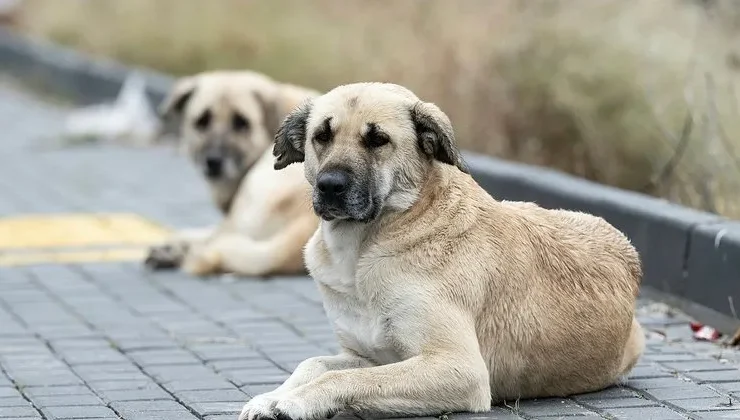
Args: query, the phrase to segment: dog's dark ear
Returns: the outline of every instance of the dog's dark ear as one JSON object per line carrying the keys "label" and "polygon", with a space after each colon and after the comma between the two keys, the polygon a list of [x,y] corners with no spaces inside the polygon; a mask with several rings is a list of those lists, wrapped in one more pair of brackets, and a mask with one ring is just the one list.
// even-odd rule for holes
{"label": "dog's dark ear", "polygon": [[186,77],[178,80],[158,108],[158,113],[161,119],[167,119],[173,116],[181,117],[188,102],[195,91],[197,83],[195,77]]}
{"label": "dog's dark ear", "polygon": [[453,165],[465,173],[469,173],[469,169],[463,160],[455,142],[454,131],[451,123],[446,114],[434,104],[425,102],[418,102],[411,108],[411,117],[415,127],[417,138],[417,142],[423,153],[432,158],[447,164]]}
{"label": "dog's dark ear", "polygon": [[274,168],[278,170],[282,169],[293,163],[303,162],[305,156],[304,149],[306,138],[306,128],[307,122],[312,106],[312,99],[307,99],[290,112],[279,127],[275,136],[275,143],[273,151],[275,158]]}

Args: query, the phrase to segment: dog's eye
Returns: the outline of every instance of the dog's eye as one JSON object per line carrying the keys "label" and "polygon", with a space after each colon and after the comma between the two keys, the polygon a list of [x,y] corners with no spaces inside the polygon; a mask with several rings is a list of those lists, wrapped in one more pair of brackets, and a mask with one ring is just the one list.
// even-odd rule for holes
{"label": "dog's eye", "polygon": [[363,140],[364,145],[369,148],[378,148],[390,143],[390,137],[385,133],[380,131],[372,124],[370,129],[364,137]]}
{"label": "dog's eye", "polygon": [[210,125],[211,121],[211,111],[207,110],[201,114],[195,121],[194,124],[197,129],[202,131],[207,130]]}
{"label": "dog's eye", "polygon": [[325,144],[330,142],[331,138],[331,137],[330,133],[324,130],[317,132],[314,136],[314,141],[321,144]]}
{"label": "dog's eye", "polygon": [[246,130],[250,127],[250,123],[248,119],[242,115],[238,113],[234,113],[232,117],[232,129],[235,131],[239,131]]}
{"label": "dog's eye", "polygon": [[329,143],[332,139],[333,134],[331,128],[330,122],[331,118],[327,118],[324,122],[323,126],[320,127],[315,133],[313,137],[314,142],[321,144]]}

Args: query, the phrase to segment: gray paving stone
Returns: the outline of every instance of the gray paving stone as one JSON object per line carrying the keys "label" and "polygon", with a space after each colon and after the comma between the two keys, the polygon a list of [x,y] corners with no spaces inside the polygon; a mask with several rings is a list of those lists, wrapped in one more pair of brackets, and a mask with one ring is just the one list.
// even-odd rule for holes
{"label": "gray paving stone", "polygon": [[713,383],[709,385],[714,388],[720,391],[727,393],[736,393],[740,392],[740,381],[736,382],[731,382]]}
{"label": "gray paving stone", "polygon": [[275,364],[266,359],[229,359],[225,360],[212,361],[207,364],[217,371],[234,370],[239,370],[254,369],[258,370],[271,369],[275,369]]}
{"label": "gray paving stone", "polygon": [[663,365],[670,369],[681,372],[703,372],[714,371],[733,370],[737,371],[737,367],[726,363],[721,363],[715,360],[709,360],[705,361],[674,362],[663,363]]}
{"label": "gray paving stone", "polygon": [[657,378],[645,379],[629,380],[626,384],[627,387],[643,390],[649,390],[663,388],[681,387],[692,382],[673,377],[668,378]]}
{"label": "gray paving stone", "polygon": [[18,385],[22,387],[39,386],[68,385],[80,385],[84,382],[78,377],[71,374],[53,374],[37,372],[23,375],[14,375],[14,379]]}
{"label": "gray paving stone", "polygon": [[129,371],[109,372],[103,371],[97,372],[93,371],[79,374],[87,383],[118,382],[124,382],[128,383],[133,382],[145,382],[151,379],[141,371]]}
{"label": "gray paving stone", "polygon": [[117,349],[126,352],[140,350],[169,349],[167,348],[178,348],[178,344],[170,338],[163,337],[161,338],[155,338],[139,339],[135,338],[131,339],[116,340],[115,345]]}
{"label": "gray paving stone", "polygon": [[[198,418],[188,411],[184,409],[180,410],[172,411],[137,412],[126,412],[126,419],[139,420],[198,420]],[[235,420],[235,416],[232,416],[231,420]]]}
{"label": "gray paving stone", "polygon": [[666,401],[686,399],[720,397],[719,393],[705,386],[690,384],[682,387],[650,389],[652,390],[647,391],[651,396],[657,399]]}
{"label": "gray paving stone", "polygon": [[711,398],[699,398],[675,400],[669,402],[672,405],[688,411],[707,411],[711,410],[736,409],[740,408],[740,406],[737,401],[733,401],[730,397],[715,397]]}
{"label": "gray paving stone", "polygon": [[736,382],[740,381],[740,370],[736,369],[732,370],[718,371],[700,372],[696,372],[686,373],[686,376],[698,382],[716,383],[729,382]]}
{"label": "gray paving stone", "polygon": [[684,420],[688,418],[682,415],[677,412],[665,407],[634,407],[630,408],[618,408],[605,410],[605,412],[617,419],[622,420],[633,420],[637,419],[652,420]]}
{"label": "gray paving stone", "polygon": [[252,369],[236,370],[228,370],[223,372],[224,376],[239,386],[250,384],[260,384],[283,383],[289,376],[289,374],[277,368],[271,368],[273,369],[261,370]]}
{"label": "gray paving stone", "polygon": [[204,416],[216,414],[229,414],[236,415],[240,413],[244,405],[245,401],[235,401],[231,402],[204,402],[189,404],[190,408],[201,416]]}
{"label": "gray paving stone", "polygon": [[123,390],[117,390],[99,391],[98,394],[107,403],[119,401],[142,401],[165,400],[173,400],[172,396],[161,388],[152,386],[153,387],[145,389]]}
{"label": "gray paving stone", "polygon": [[691,414],[694,418],[710,420],[719,419],[740,419],[740,410],[723,410],[719,411],[715,411],[697,412]]}
{"label": "gray paving stone", "polygon": [[5,407],[0,407],[0,419],[11,419],[32,418],[38,418],[38,411],[28,404],[27,406]]}
{"label": "gray paving stone", "polygon": [[94,395],[88,387],[83,385],[76,385],[72,386],[53,386],[27,387],[23,389],[24,393],[32,398],[36,397],[45,396],[70,395]]}
{"label": "gray paving stone", "polygon": [[29,402],[20,395],[15,395],[17,396],[5,397],[0,398],[0,407],[7,407],[24,406],[29,405]]}
{"label": "gray paving stone", "polygon": [[184,350],[178,349],[155,349],[151,350],[143,350],[128,352],[127,355],[138,364],[143,366],[152,365],[169,365],[192,364],[201,364],[200,360],[190,353]]}
{"label": "gray paving stone", "polygon": [[192,364],[188,365],[178,365],[174,366],[170,365],[162,365],[148,366],[144,367],[144,371],[153,378],[160,382],[167,382],[175,380],[194,380],[201,379],[218,378],[218,375],[209,368],[201,364]]}
{"label": "gray paving stone", "polygon": [[[488,412],[482,413],[454,413],[447,416],[449,420],[493,420],[491,419],[500,420],[518,420],[523,418],[515,414],[507,408],[495,407]],[[429,419],[435,418],[433,416]]]}
{"label": "gray paving stone", "polygon": [[175,393],[180,391],[197,390],[221,390],[236,389],[235,385],[225,379],[219,378],[213,378],[211,379],[177,380],[162,383],[162,386],[169,391]]}
{"label": "gray paving stone", "polygon": [[608,399],[615,398],[631,398],[635,397],[639,395],[636,391],[632,389],[619,386],[613,386],[608,388],[601,391],[583,394],[575,395],[571,398],[578,402],[581,401]]}
{"label": "gray paving stone", "polygon": [[20,394],[16,388],[7,386],[9,387],[0,387],[0,398],[6,398],[11,397],[20,396]]}
{"label": "gray paving stone", "polygon": [[235,389],[233,390],[199,391],[182,391],[175,394],[178,399],[189,405],[195,403],[218,402],[246,401],[247,395],[243,392]]}
{"label": "gray paving stone", "polygon": [[[220,415],[213,415],[205,416],[204,419],[207,420],[234,420],[235,415],[231,414],[225,415],[218,414]],[[332,418],[332,419],[336,419],[336,416]]]}
{"label": "gray paving stone", "polygon": [[65,406],[88,406],[103,405],[102,401],[97,397],[90,395],[68,395],[66,396],[44,396],[32,397],[32,401],[35,406],[42,408],[46,407]]}
{"label": "gray paving stone", "polygon": [[641,407],[661,405],[655,401],[635,396],[636,397],[618,398],[592,399],[586,400],[579,400],[578,402],[582,405],[588,408],[600,410],[611,408]]}
{"label": "gray paving stone", "polygon": [[50,420],[63,419],[84,419],[107,418],[116,418],[114,411],[113,413],[108,407],[102,406],[59,406],[47,407],[40,409],[45,417]]}
{"label": "gray paving stone", "polygon": [[[574,401],[563,399],[553,399],[543,399],[523,400],[519,401],[515,411],[520,412],[525,415],[534,417],[543,416],[551,417],[556,416],[588,415],[594,412],[578,405]],[[509,403],[510,407],[513,404]]]}
{"label": "gray paving stone", "polygon": [[652,365],[654,366],[640,366],[636,367],[630,372],[629,377],[631,379],[647,379],[652,378],[671,377],[675,375],[667,371],[667,369],[661,369],[660,367]]}
{"label": "gray paving stone", "polygon": [[[642,360],[657,362],[672,362],[693,361],[697,361],[697,356],[693,354],[689,353],[670,354],[658,353],[653,354],[647,354],[642,356]],[[710,360],[709,358],[704,360]]]}
{"label": "gray paving stone", "polygon": [[167,400],[155,400],[153,401],[120,401],[111,403],[110,406],[115,410],[119,412],[140,412],[163,411],[178,411],[183,409],[182,405],[175,401]]}
{"label": "gray paving stone", "polygon": [[88,382],[88,386],[95,391],[129,390],[146,389],[152,387],[157,387],[157,384],[147,377],[146,379],[136,380],[106,381],[98,381]]}
{"label": "gray paving stone", "polygon": [[128,359],[120,353],[112,349],[105,351],[99,349],[91,351],[82,351],[78,350],[73,352],[67,352],[64,356],[65,361],[71,365],[83,365],[109,363],[117,364],[118,363],[127,363]]}
{"label": "gray paving stone", "polygon": [[205,347],[190,347],[188,348],[201,358],[208,361],[226,360],[265,359],[261,354],[251,349],[235,347],[231,346],[226,348],[221,348],[214,346],[207,346]]}
{"label": "gray paving stone", "polygon": [[282,384],[280,383],[274,383],[272,384],[250,385],[246,385],[239,388],[244,392],[244,393],[251,397],[259,395],[263,393],[269,392],[274,390]]}

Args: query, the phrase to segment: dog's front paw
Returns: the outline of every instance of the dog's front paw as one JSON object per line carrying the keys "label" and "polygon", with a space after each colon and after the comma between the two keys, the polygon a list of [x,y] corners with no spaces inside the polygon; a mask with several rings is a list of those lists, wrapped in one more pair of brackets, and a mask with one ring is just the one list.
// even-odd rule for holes
{"label": "dog's front paw", "polygon": [[170,269],[178,268],[182,263],[188,248],[184,244],[176,243],[169,243],[162,245],[154,246],[150,248],[144,262],[145,266],[146,266],[153,270]]}
{"label": "dog's front paw", "polygon": [[238,418],[240,420],[265,420],[269,419],[273,420],[277,420],[277,415],[275,412],[275,407],[278,402],[277,397],[270,393],[262,394],[255,397],[245,404]]}
{"label": "dog's front paw", "polygon": [[329,418],[337,412],[335,408],[328,405],[322,404],[318,401],[310,401],[299,397],[290,392],[285,395],[264,394],[256,397],[245,405],[239,417],[239,420],[321,420]]}

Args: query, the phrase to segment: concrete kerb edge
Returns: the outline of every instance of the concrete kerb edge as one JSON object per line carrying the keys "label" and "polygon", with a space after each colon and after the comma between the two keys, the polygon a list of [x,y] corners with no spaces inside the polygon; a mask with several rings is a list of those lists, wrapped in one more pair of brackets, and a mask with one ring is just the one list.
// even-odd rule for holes
{"label": "concrete kerb edge", "polygon": [[[645,277],[643,283],[645,294],[678,307],[701,321],[711,323],[727,334],[740,327],[735,308],[728,304],[727,296],[740,309],[740,240],[726,241],[722,247],[707,245],[716,243],[717,232],[738,231],[739,224],[717,216],[676,205],[660,199],[599,184],[552,170],[464,152],[474,178],[490,193],[499,199],[534,201],[545,207],[581,210],[603,217],[628,235],[640,252],[644,265]],[[130,72],[137,71],[147,83],[147,94],[154,107],[162,100],[174,82],[173,77],[146,69],[130,67],[111,60],[90,57],[80,52],[45,41],[27,38],[0,27],[0,70],[21,79],[36,83],[56,94],[60,94],[79,104],[87,104],[113,99]],[[712,263],[699,264],[696,258],[712,258]],[[698,290],[711,291],[700,296],[693,295]],[[728,260],[728,255],[738,255],[738,261]]]}

